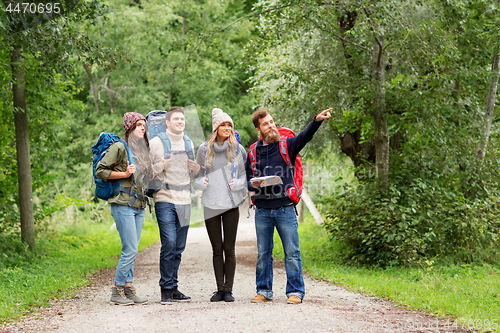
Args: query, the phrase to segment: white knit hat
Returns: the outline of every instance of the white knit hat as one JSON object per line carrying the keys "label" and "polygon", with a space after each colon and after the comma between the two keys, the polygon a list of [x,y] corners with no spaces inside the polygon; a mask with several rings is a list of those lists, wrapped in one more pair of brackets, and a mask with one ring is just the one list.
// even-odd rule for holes
{"label": "white knit hat", "polygon": [[212,125],[213,123],[212,131],[215,132],[220,125],[226,122],[230,122],[233,128],[234,128],[234,124],[231,118],[228,114],[223,112],[222,109],[218,108],[214,108],[212,111]]}

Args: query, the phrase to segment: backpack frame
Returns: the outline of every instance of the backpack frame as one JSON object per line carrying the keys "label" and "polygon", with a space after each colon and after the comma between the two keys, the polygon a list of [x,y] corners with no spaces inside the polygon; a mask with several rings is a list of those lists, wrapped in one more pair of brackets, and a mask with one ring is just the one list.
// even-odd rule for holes
{"label": "backpack frame", "polygon": [[95,172],[97,164],[99,163],[108,151],[113,143],[120,142],[125,146],[128,157],[129,165],[134,165],[134,157],[125,141],[121,139],[117,134],[104,132],[100,134],[98,139],[92,147],[93,157],[93,179],[96,186],[95,193],[96,197],[103,200],[107,200],[120,192],[124,192],[133,197],[129,202],[127,206],[132,206],[136,199],[145,200],[149,206],[149,201],[147,197],[133,191],[134,186],[132,181],[130,190],[124,188],[121,184],[122,179],[105,181],[96,177]]}
{"label": "backpack frame", "polygon": [[[279,144],[279,148],[280,154],[285,162],[288,168],[292,170],[293,174],[293,179],[294,181],[293,186],[288,188],[286,192],[286,196],[292,200],[294,204],[298,204],[300,200],[302,195],[303,183],[303,169],[301,161],[301,157],[298,153],[295,162],[294,166],[291,161],[289,156],[287,143],[286,139],[289,137],[294,137],[295,133],[290,128],[284,127],[279,127],[278,131],[280,135]],[[256,173],[256,149],[257,141],[250,146],[249,152],[249,156],[251,164],[252,173],[255,175]],[[254,204],[255,199],[252,199],[252,204]]]}
{"label": "backpack frame", "polygon": [[[194,145],[191,139],[186,135],[183,136],[185,144],[185,150],[172,150],[171,140],[166,133],[166,117],[167,111],[156,110],[148,113],[146,117],[147,126],[146,127],[148,137],[150,140],[157,136],[162,140],[164,147],[164,158],[169,160],[172,154],[187,153],[189,160],[195,160],[195,156]],[[151,197],[161,189],[182,190],[189,190],[194,193],[194,190],[191,185],[181,186],[176,186],[165,184],[156,177],[150,181],[146,194]]]}

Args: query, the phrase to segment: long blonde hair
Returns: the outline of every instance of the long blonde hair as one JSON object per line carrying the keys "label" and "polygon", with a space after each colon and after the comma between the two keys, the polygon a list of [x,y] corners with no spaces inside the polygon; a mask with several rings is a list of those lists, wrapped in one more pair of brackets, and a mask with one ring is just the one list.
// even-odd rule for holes
{"label": "long blonde hair", "polygon": [[[226,140],[228,141],[228,148],[226,152],[227,160],[227,164],[229,165],[237,159],[236,153],[238,142],[234,134],[234,130],[233,127],[229,136]],[[210,136],[207,141],[207,147],[206,145],[207,152],[205,160],[205,168],[207,169],[211,167],[215,156],[215,152],[213,148],[217,138],[217,134],[218,128]]]}

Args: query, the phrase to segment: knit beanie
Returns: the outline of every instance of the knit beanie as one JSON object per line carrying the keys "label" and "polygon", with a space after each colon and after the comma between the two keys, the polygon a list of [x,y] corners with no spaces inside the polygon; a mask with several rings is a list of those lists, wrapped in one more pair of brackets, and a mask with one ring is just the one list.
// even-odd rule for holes
{"label": "knit beanie", "polygon": [[124,132],[127,133],[128,131],[137,121],[142,120],[146,121],[146,118],[142,115],[136,112],[128,112],[124,114],[123,120],[123,124]]}
{"label": "knit beanie", "polygon": [[231,118],[228,114],[223,112],[222,109],[218,108],[214,108],[212,111],[212,125],[213,123],[212,131],[216,133],[217,128],[223,123],[228,122],[230,122],[233,128],[234,128],[234,124]]}

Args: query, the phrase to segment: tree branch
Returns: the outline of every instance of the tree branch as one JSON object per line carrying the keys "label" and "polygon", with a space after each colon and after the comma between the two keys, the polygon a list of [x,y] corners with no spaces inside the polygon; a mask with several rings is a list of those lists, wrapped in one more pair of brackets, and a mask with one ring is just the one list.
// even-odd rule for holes
{"label": "tree branch", "polygon": [[198,48],[201,44],[214,35],[227,29],[238,22],[248,18],[260,15],[269,12],[284,8],[289,7],[293,5],[293,3],[290,3],[290,4],[272,8],[267,10],[256,13],[250,14],[240,18],[232,22],[226,26],[216,31],[204,36],[194,48],[181,63],[177,66],[175,67],[180,67],[184,66],[185,63]]}
{"label": "tree branch", "polygon": [[373,37],[379,46],[379,50],[377,58],[377,66],[380,67],[381,60],[384,49],[384,48],[381,42],[377,36],[374,28],[371,21],[370,14],[366,8],[366,7],[362,9],[366,12],[365,13],[370,23],[370,27],[372,31],[373,35]]}
{"label": "tree branch", "polygon": [[368,48],[364,46],[351,41],[345,38],[330,30],[324,28],[320,26],[313,20],[307,17],[304,17],[312,23],[319,29],[325,32],[329,33],[343,41],[344,41],[353,45],[369,52],[371,52],[372,51]]}

